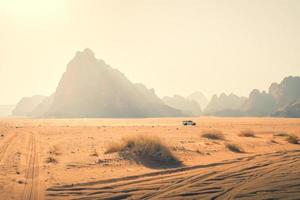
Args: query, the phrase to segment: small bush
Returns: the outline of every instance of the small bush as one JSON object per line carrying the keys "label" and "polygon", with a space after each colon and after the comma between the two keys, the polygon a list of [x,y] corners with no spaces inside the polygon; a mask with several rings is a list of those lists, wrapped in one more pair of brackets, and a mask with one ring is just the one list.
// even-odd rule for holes
{"label": "small bush", "polygon": [[58,162],[54,157],[50,156],[46,159],[46,163],[50,163],[57,164]]}
{"label": "small bush", "polygon": [[275,134],[274,135],[274,136],[285,137],[289,136],[290,135],[286,132],[280,132]]}
{"label": "small bush", "polygon": [[235,144],[231,143],[227,143],[226,146],[230,151],[238,153],[244,153],[245,152],[242,148]]}
{"label": "small bush", "polygon": [[93,156],[98,157],[99,156],[98,152],[94,149],[93,153],[90,154],[90,156]]}
{"label": "small bush", "polygon": [[242,132],[239,134],[239,136],[244,137],[256,137],[254,131],[249,129],[247,130],[240,131]]}
{"label": "small bush", "polygon": [[299,144],[300,142],[300,140],[298,136],[291,134],[289,135],[288,135],[286,139],[289,143],[294,144]]}
{"label": "small bush", "polygon": [[215,130],[209,130],[211,131],[207,131],[202,134],[202,137],[213,140],[225,140],[225,136],[224,135],[221,131]]}
{"label": "small bush", "polygon": [[179,163],[179,160],[172,153],[166,145],[162,143],[160,139],[156,137],[146,136],[139,135],[141,136],[129,137],[123,138],[121,142],[119,143],[111,143],[108,147],[105,153],[112,153],[117,152],[124,157],[128,156],[132,158],[138,159],[140,161],[153,161],[166,164],[172,164]]}

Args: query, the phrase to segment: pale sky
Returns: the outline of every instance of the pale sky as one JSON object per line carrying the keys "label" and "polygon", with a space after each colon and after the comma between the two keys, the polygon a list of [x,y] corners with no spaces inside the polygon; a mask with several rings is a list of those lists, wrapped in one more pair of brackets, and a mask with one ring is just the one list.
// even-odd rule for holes
{"label": "pale sky", "polygon": [[201,91],[208,97],[215,93],[224,92],[247,96],[252,89],[257,88],[266,91],[271,83],[281,81],[283,77],[290,75],[300,75],[300,1],[294,0],[157,0],[73,0],[66,1],[60,0],[0,0],[0,104],[15,104],[22,96],[31,96],[36,94],[49,95],[54,91],[67,64],[78,51],[88,47],[94,51],[96,57],[104,60],[113,67],[118,69],[122,72],[133,82],[141,82],[150,88],[154,88],[159,96],[178,94],[187,95],[195,91]]}

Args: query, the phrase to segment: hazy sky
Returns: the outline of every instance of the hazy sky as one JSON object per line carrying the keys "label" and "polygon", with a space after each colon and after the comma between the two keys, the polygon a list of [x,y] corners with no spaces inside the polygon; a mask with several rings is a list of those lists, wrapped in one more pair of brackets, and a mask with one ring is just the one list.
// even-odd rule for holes
{"label": "hazy sky", "polygon": [[59,80],[67,65],[77,51],[89,47],[94,51],[95,55],[126,74],[131,81],[144,83],[147,87],[154,88],[159,96],[178,94],[186,95],[197,90],[201,91],[207,96],[222,92],[231,92],[241,95],[247,95],[254,88],[267,90],[271,82],[279,81],[284,77],[290,75],[300,75],[300,1],[282,0],[176,0],[71,0],[67,1],[59,0],[0,0],[0,104],[14,104],[22,97],[37,94],[49,95],[54,92]]}

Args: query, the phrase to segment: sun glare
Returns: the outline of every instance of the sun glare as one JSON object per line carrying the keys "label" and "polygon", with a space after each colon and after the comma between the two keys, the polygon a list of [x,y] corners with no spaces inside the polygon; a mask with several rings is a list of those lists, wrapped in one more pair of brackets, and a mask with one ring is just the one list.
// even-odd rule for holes
{"label": "sun glare", "polygon": [[10,18],[19,23],[42,23],[54,21],[57,19],[60,19],[64,17],[65,7],[65,1],[61,0],[5,0],[0,0],[0,4],[6,16]]}

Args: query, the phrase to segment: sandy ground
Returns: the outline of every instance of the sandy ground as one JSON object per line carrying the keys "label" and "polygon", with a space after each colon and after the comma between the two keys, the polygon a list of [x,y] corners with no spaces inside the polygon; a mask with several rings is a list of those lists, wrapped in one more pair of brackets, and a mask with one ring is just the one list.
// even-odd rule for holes
{"label": "sandy ground", "polygon": [[[229,199],[233,198],[250,199],[265,199],[269,198],[296,199],[300,197],[300,145],[288,143],[284,137],[274,136],[277,132],[285,132],[300,135],[300,119],[264,118],[223,118],[201,117],[191,119],[197,122],[197,126],[181,126],[182,118],[120,119],[24,119],[0,119],[0,199],[126,199]],[[163,140],[183,163],[182,167],[177,168],[149,167],[121,158],[117,153],[109,154],[104,153],[108,145],[113,141],[119,141],[124,137],[139,135],[156,135]],[[226,137],[225,141],[212,140],[201,137],[202,132],[209,130],[221,130]],[[247,153],[233,153],[224,146],[228,143],[234,143],[242,147]],[[238,135],[240,131],[250,129],[255,132],[256,137],[242,137]]]}

